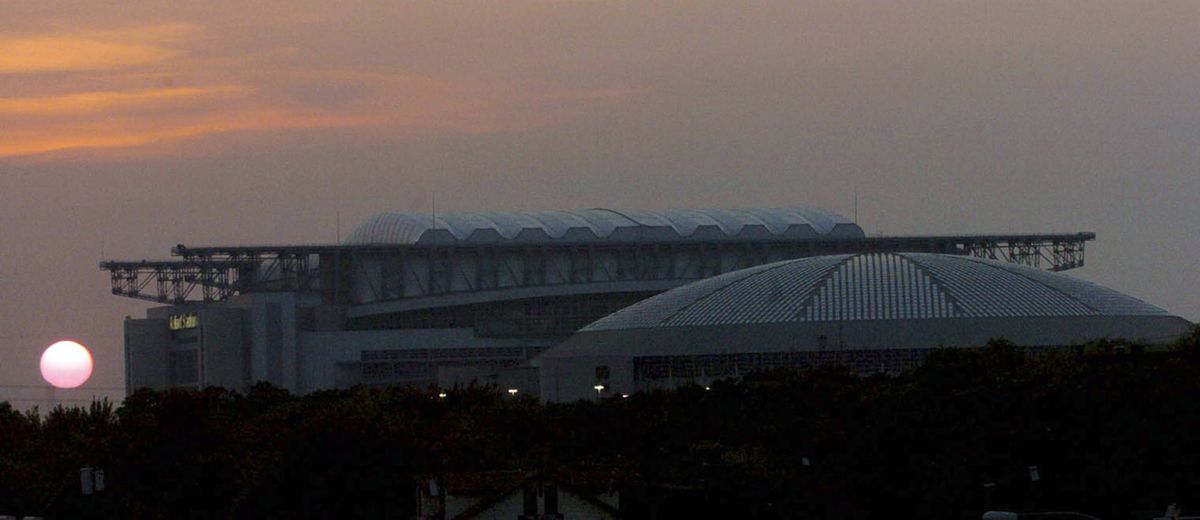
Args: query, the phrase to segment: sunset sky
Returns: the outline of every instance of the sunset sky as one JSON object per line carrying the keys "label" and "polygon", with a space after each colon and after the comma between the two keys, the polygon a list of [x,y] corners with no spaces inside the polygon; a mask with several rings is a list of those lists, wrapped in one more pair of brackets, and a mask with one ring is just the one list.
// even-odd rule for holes
{"label": "sunset sky", "polygon": [[871,234],[1096,231],[1085,268],[1070,273],[1130,293],[1195,322],[1200,312],[1200,2],[1173,2],[821,2],[510,0],[427,2],[148,2],[0,1],[0,392],[19,406],[45,397],[37,367],[41,348],[68,337],[92,346],[97,373],[84,389],[60,393],[65,399],[123,395],[121,317],[142,314],[146,305],[111,295],[99,259],[166,258],[172,245],[329,243],[367,217],[378,211],[448,210],[528,210],[603,206],[637,208],[814,205],[849,214],[857,192],[860,224]]}

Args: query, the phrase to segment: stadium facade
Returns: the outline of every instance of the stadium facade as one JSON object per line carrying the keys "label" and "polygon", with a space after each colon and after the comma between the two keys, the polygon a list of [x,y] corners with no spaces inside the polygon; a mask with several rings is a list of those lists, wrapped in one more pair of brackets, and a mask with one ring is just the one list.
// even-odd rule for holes
{"label": "stadium facade", "polygon": [[1091,233],[1060,234],[868,237],[857,224],[833,212],[804,207],[766,209],[649,211],[607,210],[377,215],[361,225],[341,243],[332,245],[173,247],[174,259],[158,261],[105,261],[100,267],[110,273],[113,294],[165,303],[125,322],[126,389],[219,386],[243,390],[261,380],[298,393],[361,384],[403,384],[449,386],[475,381],[539,395],[544,380],[530,361],[591,322],[664,291],[731,272],[790,259],[869,252],[917,252],[988,258],[1057,272],[1083,265],[1085,242],[1095,239]]}
{"label": "stadium facade", "polygon": [[1103,338],[1120,338],[1152,344],[1171,341],[1188,332],[1193,324],[1156,307],[1119,292],[1068,276],[991,260],[927,253],[862,253],[824,256],[783,261],[732,272],[683,286],[634,304],[592,324],[534,362],[540,367],[542,396],[552,401],[619,395],[692,383],[702,384],[764,369],[832,364],[850,365],[860,372],[896,372],[916,364],[931,349],[942,347],[979,347],[998,337],[1028,348],[1070,347]]}

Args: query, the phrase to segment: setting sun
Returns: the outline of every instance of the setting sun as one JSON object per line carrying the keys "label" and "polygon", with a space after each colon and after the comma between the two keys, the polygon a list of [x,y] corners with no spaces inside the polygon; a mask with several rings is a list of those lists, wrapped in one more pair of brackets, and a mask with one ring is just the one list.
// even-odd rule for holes
{"label": "setting sun", "polygon": [[40,368],[43,378],[54,387],[61,388],[75,388],[87,381],[93,371],[93,359],[88,350],[82,344],[72,341],[60,341],[53,344],[46,349],[41,357]]}

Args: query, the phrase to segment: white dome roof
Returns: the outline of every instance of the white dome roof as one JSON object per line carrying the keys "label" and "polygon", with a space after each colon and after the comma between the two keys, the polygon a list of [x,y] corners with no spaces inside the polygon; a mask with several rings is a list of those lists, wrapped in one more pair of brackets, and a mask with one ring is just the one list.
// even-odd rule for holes
{"label": "white dome roof", "polygon": [[760,239],[765,238],[797,239],[822,237],[835,238],[860,238],[865,236],[861,228],[845,217],[826,210],[798,206],[787,208],[766,208],[729,210],[703,209],[657,211],[633,210],[620,211],[600,208],[570,211],[464,213],[440,213],[436,215],[405,213],[383,213],[373,217],[353,231],[342,243],[349,245],[393,244],[442,244],[462,242],[471,243],[574,241],[643,241]]}
{"label": "white dome roof", "polygon": [[609,375],[602,384],[612,394],[674,387],[690,380],[713,380],[773,368],[840,364],[865,372],[901,370],[914,365],[931,349],[980,347],[999,337],[1033,350],[1078,345],[1104,338],[1121,338],[1155,345],[1170,342],[1193,329],[1190,323],[1161,309],[1110,289],[1063,275],[1011,264],[968,257],[922,253],[864,253],[803,258],[762,265],[695,282],[642,301],[599,320],[537,357],[544,398],[559,401],[600,396],[595,386],[602,366]]}
{"label": "white dome roof", "polygon": [[976,318],[1022,318],[1080,316],[1169,316],[1165,310],[1105,287],[1064,275],[1013,264],[970,257],[921,253],[865,253],[804,258],[773,263],[733,272],[680,287],[640,302],[585,327],[583,331],[615,330],[636,328],[792,322],[841,322],[867,320],[902,320]]}

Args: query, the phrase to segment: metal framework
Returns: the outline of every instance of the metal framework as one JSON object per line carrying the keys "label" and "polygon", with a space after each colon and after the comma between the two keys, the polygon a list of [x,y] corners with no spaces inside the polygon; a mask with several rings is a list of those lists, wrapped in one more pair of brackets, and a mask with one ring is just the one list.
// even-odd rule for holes
{"label": "metal framework", "polygon": [[328,304],[351,305],[403,300],[455,293],[619,282],[676,281],[681,283],[778,260],[828,254],[871,252],[928,252],[990,258],[1059,272],[1084,265],[1085,243],[1095,239],[1095,233],[1066,234],[875,237],[847,239],[776,240],[640,243],[614,243],[608,242],[469,245],[292,246],[174,247],[171,254],[179,260],[155,261],[104,261],[99,267],[110,273],[113,294],[163,303],[214,302],[247,292],[284,291],[318,294]]}

